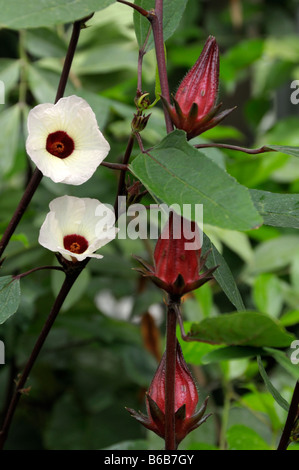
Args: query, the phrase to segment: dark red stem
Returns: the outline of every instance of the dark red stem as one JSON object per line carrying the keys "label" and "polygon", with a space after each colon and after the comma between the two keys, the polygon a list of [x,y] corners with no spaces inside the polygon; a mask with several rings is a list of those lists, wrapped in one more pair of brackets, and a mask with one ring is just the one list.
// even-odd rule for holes
{"label": "dark red stem", "polygon": [[58,266],[46,265],[48,266],[43,266],[34,268],[26,272],[16,275],[13,276],[14,281],[15,280],[20,279],[37,271],[44,270],[55,270],[64,271],[64,269],[62,267]]}
{"label": "dark red stem", "polygon": [[119,200],[119,196],[121,196],[125,194],[125,182],[127,167],[132,151],[134,143],[134,135],[132,132],[131,134],[128,141],[122,164],[124,168],[124,169],[121,170],[119,178],[118,187],[117,193],[114,206],[115,216],[118,220]]}
{"label": "dark red stem", "polygon": [[51,311],[41,331],[30,356],[22,373],[19,379],[14,393],[11,399],[0,433],[0,450],[2,450],[8,435],[12,420],[17,406],[24,389],[28,377],[36,360],[47,337],[61,308],[64,301],[70,290],[81,271],[79,268],[76,272],[72,272],[72,274],[67,274],[65,280],[57,297],[54,303]]}
{"label": "dark red stem", "polygon": [[103,161],[101,164],[103,166],[112,169],[123,171],[128,171],[128,165],[125,164],[113,163]]}
{"label": "dark red stem", "polygon": [[238,151],[243,152],[249,154],[259,154],[273,151],[273,150],[265,146],[262,147],[257,149],[250,149],[238,146],[228,144],[216,143],[207,143],[202,144],[198,144],[193,146],[198,149],[203,148],[212,148],[210,147],[220,148]]}
{"label": "dark red stem", "polygon": [[294,390],[288,414],[282,435],[278,446],[277,450],[286,450],[290,442],[290,436],[296,420],[299,416],[299,381],[297,381]]}
{"label": "dark red stem", "polygon": [[129,6],[137,11],[143,16],[147,17],[149,13],[148,11],[137,5],[131,2],[124,0],[117,0],[118,2]]}
{"label": "dark red stem", "polygon": [[176,358],[176,347],[177,343],[176,332],[176,322],[177,318],[175,306],[178,302],[174,302],[169,296],[169,300],[167,312],[166,347],[166,359],[165,382],[165,450],[176,450],[177,448],[175,430],[175,380]]}
{"label": "dark red stem", "polygon": [[[161,89],[161,93],[166,101],[170,102],[170,97],[168,79],[166,65],[164,45],[163,30],[163,0],[156,0],[155,10],[149,12],[148,18],[151,23],[152,27],[155,46],[156,56]],[[170,117],[166,108],[164,106],[164,114],[166,126],[167,133],[173,132],[173,125]]]}

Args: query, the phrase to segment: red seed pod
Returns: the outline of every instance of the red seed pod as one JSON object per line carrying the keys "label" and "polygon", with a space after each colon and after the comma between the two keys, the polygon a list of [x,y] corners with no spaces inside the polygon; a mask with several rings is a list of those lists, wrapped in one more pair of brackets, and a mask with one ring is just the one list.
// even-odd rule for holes
{"label": "red seed pod", "polygon": [[[204,402],[200,409],[196,412],[196,408],[198,403],[198,394],[196,385],[192,376],[184,359],[180,345],[177,342],[176,355],[175,386],[175,428],[176,444],[178,445],[188,433],[201,425],[211,414],[204,416],[207,407],[208,397]],[[144,425],[147,428],[151,430],[161,437],[165,439],[165,381],[166,357],[164,353],[146,396],[146,401],[147,415],[128,409],[131,415]]]}
{"label": "red seed pod", "polygon": [[201,257],[200,236],[198,225],[182,217],[174,212],[171,211],[168,222],[164,228],[156,244],[154,255],[154,266],[151,266],[140,258],[136,257],[141,263],[145,269],[138,269],[145,276],[150,277],[153,282],[159,287],[163,289],[171,295],[180,297],[191,291],[196,289],[211,279],[212,279],[212,274],[217,267],[212,267],[200,275],[200,272],[205,264],[208,253]]}
{"label": "red seed pod", "polygon": [[216,41],[214,37],[210,36],[207,40],[200,56],[194,65],[187,74],[180,85],[173,100],[175,106],[171,106],[162,96],[162,100],[167,109],[176,128],[184,130],[187,134],[187,138],[190,139],[215,126],[227,116],[234,108],[218,113],[222,104],[216,105],[219,85],[219,49]]}

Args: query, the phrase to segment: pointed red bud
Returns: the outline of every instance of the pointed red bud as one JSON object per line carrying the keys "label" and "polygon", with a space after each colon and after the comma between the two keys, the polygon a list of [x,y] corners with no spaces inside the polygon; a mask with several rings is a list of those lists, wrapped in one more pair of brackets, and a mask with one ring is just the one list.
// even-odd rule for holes
{"label": "pointed red bud", "polygon": [[[175,382],[175,426],[176,444],[178,445],[184,438],[191,431],[202,424],[210,415],[203,416],[207,406],[208,399],[206,399],[200,409],[196,413],[196,409],[198,402],[198,395],[197,388],[190,371],[184,359],[180,345],[177,342],[176,359]],[[149,388],[146,398],[147,416],[128,408],[129,413],[146,427],[154,432],[161,437],[165,439],[165,380],[166,358],[165,352]]]}
{"label": "pointed red bud", "polygon": [[201,240],[198,226],[196,222],[188,220],[171,211],[168,222],[165,226],[158,240],[155,248],[154,257],[155,265],[152,267],[139,258],[137,258],[143,265],[145,269],[139,271],[144,275],[150,277],[155,284],[170,294],[179,297],[199,287],[212,278],[212,273],[217,267],[210,268],[205,273],[199,274],[207,259],[207,255],[201,257]]}
{"label": "pointed red bud", "polygon": [[167,109],[176,128],[184,130],[187,134],[187,138],[190,139],[215,126],[235,108],[233,108],[218,114],[217,115],[220,105],[216,106],[219,84],[219,50],[215,37],[209,36],[201,53],[197,61],[184,78],[179,87],[173,100],[175,106],[171,106],[162,96],[162,100]]}

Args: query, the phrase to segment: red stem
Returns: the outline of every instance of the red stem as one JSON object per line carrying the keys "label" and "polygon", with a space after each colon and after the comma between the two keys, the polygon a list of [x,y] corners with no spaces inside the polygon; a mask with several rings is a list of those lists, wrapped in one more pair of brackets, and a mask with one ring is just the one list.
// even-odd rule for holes
{"label": "red stem", "polygon": [[259,154],[269,152],[273,152],[273,150],[265,146],[261,147],[257,149],[250,149],[238,146],[228,144],[216,143],[207,143],[203,144],[198,144],[193,146],[198,149],[203,148],[209,148],[213,147],[216,148],[220,148],[238,151],[243,152],[249,154]]}
{"label": "red stem", "polygon": [[177,448],[175,430],[175,380],[176,358],[176,346],[177,342],[176,335],[176,312],[173,301],[170,297],[167,312],[166,348],[166,360],[165,383],[165,450],[176,450]]}
{"label": "red stem", "polygon": [[299,381],[297,381],[294,390],[286,422],[277,450],[286,450],[290,442],[290,438],[293,427],[295,422],[299,415]]}
{"label": "red stem", "polygon": [[126,187],[125,182],[126,176],[126,172],[128,168],[128,165],[132,151],[134,143],[134,135],[135,134],[131,133],[126,149],[123,160],[122,165],[125,168],[121,170],[119,178],[118,187],[117,193],[114,206],[115,216],[117,220],[118,218],[119,203],[118,199],[120,195],[121,196],[125,194],[125,189]]}
{"label": "red stem", "polygon": [[[168,79],[166,65],[164,45],[163,32],[163,0],[156,0],[155,8],[154,12],[149,12],[148,18],[152,25],[153,34],[155,46],[156,56],[159,76],[161,88],[161,93],[166,100],[170,103],[170,97]],[[170,117],[166,108],[164,106],[164,114],[166,126],[167,133],[173,132],[173,125]]]}
{"label": "red stem", "polygon": [[70,290],[82,269],[79,269],[70,275],[67,274],[65,280],[57,297],[50,313],[42,329],[29,358],[21,376],[18,381],[16,389],[13,395],[8,408],[0,434],[0,450],[2,450],[8,435],[8,434],[15,411],[25,386],[28,377],[45,341],[51,329],[63,303]]}

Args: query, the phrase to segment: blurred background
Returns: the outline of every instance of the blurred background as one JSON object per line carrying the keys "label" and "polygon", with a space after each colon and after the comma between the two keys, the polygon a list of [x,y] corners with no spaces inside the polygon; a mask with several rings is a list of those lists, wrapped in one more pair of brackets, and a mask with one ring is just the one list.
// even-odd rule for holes
{"label": "blurred background", "polygon": [[[164,349],[165,311],[162,292],[138,275],[132,254],[151,259],[155,241],[125,239],[112,242],[102,250],[102,261],[91,261],[67,299],[29,379],[30,392],[20,402],[7,444],[6,449],[163,449],[163,442],[132,419],[124,407],[145,410],[144,397]],[[299,146],[299,104],[291,103],[291,95],[299,86],[291,83],[299,78],[299,3],[294,0],[243,0],[217,1],[189,0],[179,27],[166,44],[170,89],[173,94],[187,71],[196,61],[208,36],[215,36],[221,52],[219,101],[223,101],[223,109],[234,106],[238,107],[223,123],[201,136],[198,141],[222,142],[253,148],[268,144]],[[32,173],[32,167],[25,153],[26,119],[29,109],[38,103],[53,102],[71,31],[70,24],[49,28],[39,28],[17,31],[0,29],[0,78],[5,84],[5,102],[0,109],[0,232],[4,230]],[[180,449],[265,449],[276,448],[287,414],[267,391],[260,376],[255,358],[210,361],[208,353],[217,347],[199,343],[182,343],[185,356],[198,384],[200,403],[210,394],[209,410],[214,414],[202,427],[192,433],[182,442]],[[126,146],[133,114],[137,80],[138,47],[135,35],[132,10],[124,5],[115,4],[95,14],[81,34],[71,73],[66,95],[74,93],[86,99],[95,111],[99,126],[112,146],[107,161],[120,162]],[[265,313],[278,320],[298,338],[299,334],[299,239],[296,229],[262,226],[258,230],[242,233],[206,226],[205,231],[226,260],[238,285],[247,309]],[[117,187],[117,172],[101,167],[87,183],[78,187],[55,184],[44,178],[6,253],[7,257],[1,276],[29,271],[34,265],[56,264],[55,256],[38,245],[38,233],[52,199],[65,194],[94,198],[113,205]],[[21,280],[22,297],[19,311],[0,328],[0,338],[6,345],[6,366],[0,366],[0,411],[5,408],[13,382],[28,356],[62,282],[62,273],[43,271]],[[250,188],[287,194],[299,192],[299,158],[273,152],[255,156],[233,151],[213,149],[213,159],[241,183]],[[184,299],[183,312],[186,323],[236,310],[215,282],[211,282]],[[290,400],[298,370],[283,352],[264,363],[272,382],[286,400]],[[142,137],[145,148],[153,146],[166,136],[161,102],[151,109],[152,115]],[[145,55],[143,67],[143,90],[154,102],[156,66],[154,50]],[[133,157],[140,153],[137,144],[133,151]]]}

